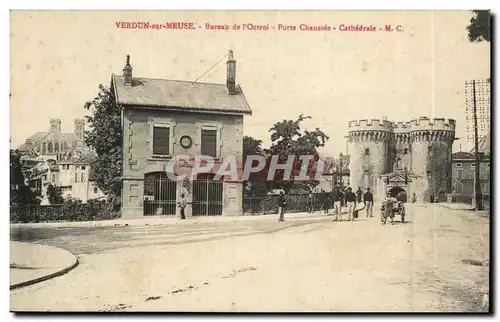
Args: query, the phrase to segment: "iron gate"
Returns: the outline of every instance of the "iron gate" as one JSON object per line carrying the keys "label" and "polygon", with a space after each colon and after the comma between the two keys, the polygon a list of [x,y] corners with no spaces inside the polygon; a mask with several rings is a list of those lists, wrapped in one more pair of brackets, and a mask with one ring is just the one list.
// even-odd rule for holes
{"label": "iron gate", "polygon": [[166,172],[156,172],[145,174],[144,183],[144,215],[175,215],[176,211],[176,195],[177,182],[169,179]]}
{"label": "iron gate", "polygon": [[197,179],[193,181],[192,189],[193,193],[192,204],[192,212],[193,216],[211,216],[222,215],[223,204],[222,200],[223,194],[223,181],[213,179],[214,174],[199,174]]}

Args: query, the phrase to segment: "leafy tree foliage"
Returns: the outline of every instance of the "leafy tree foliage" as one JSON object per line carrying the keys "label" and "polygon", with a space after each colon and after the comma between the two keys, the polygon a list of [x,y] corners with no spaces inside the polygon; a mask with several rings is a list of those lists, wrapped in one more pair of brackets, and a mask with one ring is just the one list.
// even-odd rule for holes
{"label": "leafy tree foliage", "polygon": [[[265,182],[267,174],[261,171],[262,172],[252,173],[250,174],[248,180],[244,184],[245,188],[244,192],[245,196],[261,196],[266,195],[267,192]],[[264,155],[264,152],[262,148],[262,141],[254,138],[250,136],[245,136],[243,140],[243,165],[245,165],[249,155]],[[255,162],[252,166],[256,166]]]}
{"label": "leafy tree foliage", "polygon": [[468,37],[470,42],[476,42],[476,43],[485,41],[490,43],[491,39],[491,12],[488,10],[473,10],[473,15],[471,19],[470,18],[470,23],[467,27],[468,33]]}
{"label": "leafy tree foliage", "polygon": [[61,204],[64,203],[64,198],[62,197],[62,193],[60,188],[51,184],[49,184],[49,185],[47,188],[47,197],[51,205]]}
{"label": "leafy tree foliage", "polygon": [[11,148],[10,153],[10,206],[25,205],[40,205],[40,200],[36,196],[36,195],[25,183],[25,178],[22,171],[23,169],[21,162],[21,158],[22,154],[17,150],[12,150]]}
{"label": "leafy tree foliage", "polygon": [[85,104],[84,108],[92,112],[92,116],[86,117],[90,130],[85,133],[85,143],[95,151],[97,157],[91,165],[95,172],[96,182],[98,186],[116,206],[119,206],[121,199],[121,191],[122,185],[121,181],[122,167],[122,146],[121,115],[120,108],[116,105],[115,95],[112,89],[99,84],[99,93],[93,100]]}
{"label": "leafy tree foliage", "polygon": [[[318,181],[314,178],[319,161],[319,155],[317,148],[324,146],[329,137],[317,127],[314,131],[302,131],[301,124],[305,119],[311,119],[311,117],[300,114],[297,120],[284,120],[275,124],[269,131],[271,132],[271,138],[272,146],[266,151],[270,156],[278,155],[279,163],[286,163],[288,156],[296,156],[293,165],[291,175],[289,179],[284,177],[285,171],[278,170],[273,181],[267,181],[267,185],[268,189],[281,189],[288,193],[292,188],[297,189],[311,189],[317,185]],[[314,159],[309,162],[307,173],[310,180],[297,180],[302,168],[302,160],[298,157],[303,155],[313,156]],[[270,157],[266,169],[266,175],[270,165]]]}

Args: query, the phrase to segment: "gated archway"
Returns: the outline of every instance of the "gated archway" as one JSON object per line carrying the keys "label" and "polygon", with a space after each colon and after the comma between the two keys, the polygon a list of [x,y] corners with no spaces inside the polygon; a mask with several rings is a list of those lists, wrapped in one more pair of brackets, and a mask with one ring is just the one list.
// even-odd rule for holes
{"label": "gated archway", "polygon": [[214,180],[214,174],[206,173],[204,174],[198,174],[197,179],[193,181],[192,188],[192,212],[193,216],[207,216],[222,215],[223,205],[223,180]]}
{"label": "gated archway", "polygon": [[406,191],[402,188],[398,186],[391,188],[389,191],[393,197],[394,197],[399,201],[406,202],[407,200],[407,196]]}
{"label": "gated archway", "polygon": [[144,215],[175,215],[176,211],[176,194],[177,182],[169,179],[166,172],[154,172],[150,173],[146,173],[144,177]]}

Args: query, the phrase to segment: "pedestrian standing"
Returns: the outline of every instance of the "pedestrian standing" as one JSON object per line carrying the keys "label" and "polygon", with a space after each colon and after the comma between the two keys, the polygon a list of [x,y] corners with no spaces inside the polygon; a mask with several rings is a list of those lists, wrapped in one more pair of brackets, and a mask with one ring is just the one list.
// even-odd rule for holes
{"label": "pedestrian standing", "polygon": [[280,195],[278,200],[279,208],[279,217],[278,221],[281,222],[285,221],[284,220],[284,216],[286,204],[286,201],[283,190],[282,192],[281,190]]}
{"label": "pedestrian standing", "polygon": [[363,192],[360,187],[359,187],[357,191],[356,190],[357,203],[361,203],[363,195]]}
{"label": "pedestrian standing", "polygon": [[186,199],[184,194],[181,194],[181,199],[179,203],[181,219],[186,219],[185,213],[185,209],[187,205],[187,199]]}
{"label": "pedestrian standing", "polygon": [[308,196],[307,206],[308,210],[308,213],[312,213],[314,212],[313,203],[313,195],[311,191]]}
{"label": "pedestrian standing", "polygon": [[346,198],[347,211],[348,217],[348,221],[354,220],[353,219],[353,215],[356,205],[356,195],[352,192],[352,188],[350,187],[347,189]]}
{"label": "pedestrian standing", "polygon": [[369,217],[373,217],[373,195],[371,192],[369,187],[368,187],[366,192],[363,197],[363,201],[366,209],[366,216]]}
{"label": "pedestrian standing", "polygon": [[340,220],[342,219],[342,215],[341,211],[342,205],[342,195],[338,186],[336,186],[333,191],[332,194],[331,198],[333,203],[333,209],[335,214],[335,218],[334,221],[338,221],[340,215]]}
{"label": "pedestrian standing", "polygon": [[323,207],[324,213],[327,214],[328,214],[329,206],[329,202],[328,193],[323,190],[322,191]]}

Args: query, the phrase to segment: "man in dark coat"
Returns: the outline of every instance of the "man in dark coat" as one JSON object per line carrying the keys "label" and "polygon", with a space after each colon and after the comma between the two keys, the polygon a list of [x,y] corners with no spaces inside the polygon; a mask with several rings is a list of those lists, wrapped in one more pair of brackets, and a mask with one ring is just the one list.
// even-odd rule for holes
{"label": "man in dark coat", "polygon": [[322,191],[322,195],[323,209],[325,214],[328,214],[329,206],[329,194],[323,190]]}
{"label": "man in dark coat", "polygon": [[334,221],[338,221],[340,215],[340,219],[341,217],[342,205],[342,201],[343,197],[341,192],[338,186],[335,186],[333,192],[332,190],[331,199],[333,203],[333,207],[335,215],[335,217]]}
{"label": "man in dark coat", "polygon": [[366,216],[369,217],[373,217],[373,195],[371,192],[369,187],[368,187],[366,192],[363,197],[363,201],[365,205],[366,211]]}
{"label": "man in dark coat", "polygon": [[283,190],[282,192],[281,190],[280,195],[278,200],[279,210],[279,217],[278,221],[281,222],[285,221],[284,220],[284,216],[286,204],[286,201]]}
{"label": "man in dark coat", "polygon": [[357,191],[356,190],[357,203],[361,203],[363,195],[363,193],[360,187],[359,187]]}
{"label": "man in dark coat", "polygon": [[352,192],[352,188],[350,186],[347,190],[346,197],[346,204],[347,208],[348,220],[349,221],[353,220],[353,216],[356,206],[356,195]]}

